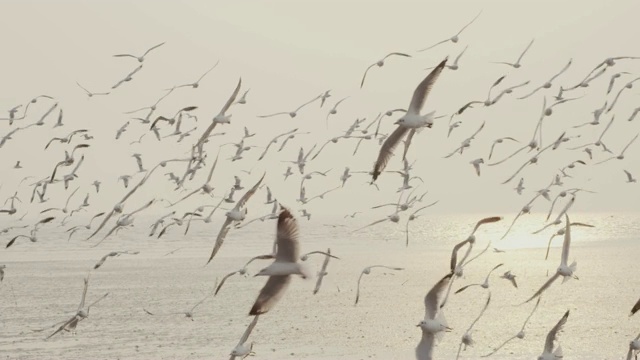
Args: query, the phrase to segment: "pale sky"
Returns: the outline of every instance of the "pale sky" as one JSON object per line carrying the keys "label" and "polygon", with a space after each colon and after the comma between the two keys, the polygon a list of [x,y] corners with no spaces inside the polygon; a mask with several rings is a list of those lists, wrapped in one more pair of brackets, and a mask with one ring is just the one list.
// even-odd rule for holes
{"label": "pale sky", "polygon": [[[1,68],[0,112],[44,93],[56,97],[64,111],[65,127],[52,129],[57,113],[50,117],[45,125],[19,132],[0,149],[1,198],[7,198],[23,176],[47,177],[70,146],[55,144],[45,152],[43,147],[52,136],[64,136],[75,129],[89,129],[94,138],[70,191],[81,185],[75,202],[80,202],[87,191],[92,192],[93,213],[110,209],[125,191],[117,176],[137,172],[132,153],[142,153],[145,167],[151,168],[160,160],[184,156],[243,77],[241,93],[250,88],[246,104],[231,107],[232,123],[218,126],[214,132],[227,132],[224,137],[213,137],[207,147],[210,167],[220,144],[240,141],[244,125],[257,134],[244,144],[264,147],[274,135],[296,128],[309,133],[296,136],[280,154],[275,144],[265,160],[255,163],[261,148],[252,149],[233,165],[221,160],[214,174],[215,194],[223,195],[238,174],[247,189],[267,170],[266,182],[283,204],[296,207],[300,175],[296,172],[283,184],[284,160],[295,160],[300,146],[319,149],[329,138],[342,134],[357,117],[372,120],[380,111],[407,107],[414,89],[429,71],[423,70],[450,56],[449,64],[468,45],[456,71],[444,70],[428,99],[422,113],[436,110],[436,115],[449,115],[470,100],[485,100],[489,85],[502,75],[508,75],[497,90],[531,80],[531,84],[489,108],[475,107],[456,119],[464,121],[447,139],[448,116],[414,137],[408,157],[415,164],[413,174],[425,180],[415,193],[429,192],[424,201],[441,200],[433,212],[460,213],[498,211],[513,215],[551,180],[557,169],[577,159],[588,160],[587,153],[565,149],[594,141],[614,113],[617,118],[603,141],[617,154],[640,129],[640,118],[627,123],[632,110],[640,105],[637,86],[622,93],[613,111],[601,118],[601,125],[569,129],[592,119],[591,112],[613,98],[623,84],[640,74],[640,60],[622,60],[589,87],[568,93],[566,97],[586,97],[554,108],[554,114],[545,119],[543,139],[547,144],[567,128],[569,136],[581,135],[522,172],[526,189],[521,197],[513,191],[518,179],[506,185],[499,184],[532,156],[521,154],[498,167],[483,167],[479,178],[468,161],[487,156],[493,139],[512,135],[522,143],[498,145],[493,159],[498,160],[530,141],[545,94],[550,102],[560,86],[573,86],[608,56],[640,56],[634,24],[640,7],[639,1],[534,1],[67,1],[6,1],[2,2],[3,64]],[[598,194],[580,194],[573,209],[580,211],[638,211],[638,184],[627,184],[623,168],[640,177],[639,142],[630,147],[624,160],[574,169],[564,187],[590,188]],[[149,129],[134,119],[120,140],[114,140],[115,133],[131,116],[122,113],[152,104],[171,86],[193,82],[218,61],[218,67],[205,77],[198,89],[179,88],[160,104],[155,115],[172,115],[180,107],[197,105],[198,129],[178,145],[173,137],[159,142],[149,133],[140,144],[128,145]],[[312,213],[344,214],[397,200],[401,176],[385,172],[378,181],[381,191],[364,185],[371,177],[355,173],[343,189],[305,206]],[[370,171],[380,148],[377,141],[363,142],[355,157],[351,156],[357,141],[346,139],[327,146],[319,157],[307,165],[307,171],[332,169],[327,178],[315,178],[306,183],[307,198],[337,186],[344,167]],[[184,171],[184,165],[159,172],[127,206],[130,211],[154,197],[180,198],[161,173]],[[95,92],[107,90],[139,64],[135,59],[111,57],[119,53],[140,53],[162,41],[167,43],[149,54],[140,73],[108,96],[88,99],[75,81]],[[287,116],[264,119],[255,116],[291,110],[330,88],[332,96],[321,110],[317,103],[305,108],[293,120]],[[363,89],[358,89],[365,68],[393,50],[411,54],[413,58],[389,58],[384,67],[371,69]],[[547,89],[525,100],[515,100],[557,73],[572,57],[573,65]],[[442,159],[483,123],[485,127],[464,154]],[[481,11],[480,17],[461,34],[458,44],[448,42],[426,52],[416,52],[454,34]],[[62,206],[67,195],[60,183],[49,187],[47,206]],[[491,61],[515,61],[530,41],[536,39],[517,70]],[[609,97],[604,97],[611,75],[621,70],[632,73],[621,77]],[[329,131],[325,127],[325,116],[335,102],[349,95],[330,120]],[[31,107],[28,123],[35,122],[49,105]],[[256,215],[269,211],[261,191],[255,201]],[[400,147],[386,169],[400,169],[402,151]],[[398,114],[382,123],[381,132],[391,133]],[[192,189],[202,185],[208,168],[185,188]],[[88,185],[98,178],[104,183],[99,196]],[[232,157],[234,148],[226,145],[221,152],[221,159]],[[12,129],[5,122],[0,127],[2,137]],[[190,204],[216,203],[201,197]],[[606,157],[596,148],[594,161]],[[183,132],[194,126],[194,122],[183,123]],[[25,169],[11,169],[18,159]],[[173,131],[162,124],[163,136]],[[253,169],[251,176],[238,171]],[[546,204],[533,210],[546,211]]]}

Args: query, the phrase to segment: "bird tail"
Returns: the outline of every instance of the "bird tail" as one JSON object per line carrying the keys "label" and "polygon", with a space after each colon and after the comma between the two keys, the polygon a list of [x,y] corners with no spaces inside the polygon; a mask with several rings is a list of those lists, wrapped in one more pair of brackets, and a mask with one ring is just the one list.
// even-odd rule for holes
{"label": "bird tail", "polygon": [[[427,127],[431,128],[434,122],[435,116],[435,111],[432,111],[422,116],[422,118],[425,122]],[[416,132],[418,133],[422,131],[424,128],[422,127],[420,128],[418,128]]]}

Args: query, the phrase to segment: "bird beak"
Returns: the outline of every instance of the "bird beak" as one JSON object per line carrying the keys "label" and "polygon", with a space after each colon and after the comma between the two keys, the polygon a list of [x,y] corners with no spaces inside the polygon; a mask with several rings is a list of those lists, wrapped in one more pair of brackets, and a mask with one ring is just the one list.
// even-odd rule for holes
{"label": "bird beak", "polygon": [[417,325],[416,326],[416,327],[420,327],[420,324],[419,324]]}
{"label": "bird beak", "polygon": [[428,124],[427,125],[428,128],[432,128],[433,124],[430,123]]}
{"label": "bird beak", "polygon": [[453,329],[450,327],[445,327],[445,331],[447,332],[451,332]]}
{"label": "bird beak", "polygon": [[393,123],[396,125],[398,125],[400,123],[399,120]]}

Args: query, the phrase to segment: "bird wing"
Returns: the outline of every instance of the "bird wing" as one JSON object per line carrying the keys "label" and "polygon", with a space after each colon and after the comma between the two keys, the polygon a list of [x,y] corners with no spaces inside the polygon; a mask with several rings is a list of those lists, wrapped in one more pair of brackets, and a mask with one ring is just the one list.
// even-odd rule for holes
{"label": "bird wing", "polygon": [[550,84],[553,80],[554,80],[559,76],[565,72],[570,67],[572,63],[572,59],[570,59],[568,63],[564,66],[562,70],[551,78],[549,81]]}
{"label": "bird wing", "polygon": [[220,114],[224,115],[225,113],[233,103],[235,100],[240,90],[241,85],[242,81],[241,78],[240,78],[236,87],[230,98],[227,101],[223,107],[220,112]]}
{"label": "bird wing", "polygon": [[413,137],[417,131],[416,129],[411,129],[404,142],[405,143],[403,155],[403,160],[406,160],[406,155],[407,153]]}
{"label": "bird wing", "polygon": [[249,315],[258,315],[266,313],[281,299],[291,280],[291,275],[285,275],[283,276],[270,276],[265,285],[261,290],[254,304],[249,313]]}
{"label": "bird wing", "polygon": [[563,327],[566,323],[568,319],[569,313],[568,309],[563,316],[555,326],[551,330],[547,335],[544,348],[544,352],[551,353],[553,352],[553,348],[554,342],[557,338],[560,331],[562,331]]}
{"label": "bird wing", "polygon": [[255,327],[258,321],[260,315],[256,315],[243,334],[238,344],[238,345],[242,345],[243,344],[247,341],[251,333]]}
{"label": "bird wing", "polygon": [[211,181],[213,173],[216,167],[219,155],[219,152],[212,166],[212,168],[207,178],[207,180],[205,184],[207,184]]}
{"label": "bird wing", "polygon": [[425,309],[425,319],[435,319],[436,316],[439,309],[439,301],[440,296],[445,288],[447,287],[453,274],[449,273],[446,275],[434,285],[432,289],[427,293],[424,299]]}
{"label": "bird wing", "polygon": [[230,229],[230,226],[233,220],[232,220],[228,217],[227,217],[218,234],[216,241],[209,259],[208,258],[207,264],[210,262],[217,253],[222,245],[226,236]]}
{"label": "bird wing", "polygon": [[290,113],[288,112],[277,112],[279,113],[275,113],[267,115],[262,115],[256,117],[260,118],[266,118],[275,116],[280,115],[287,115]]}
{"label": "bird wing", "polygon": [[165,44],[165,42],[163,42],[159,44],[152,47],[145,52],[142,57],[146,56],[149,52]]}
{"label": "bird wing", "polygon": [[482,11],[482,9],[475,17],[460,30],[456,35],[457,36],[459,35],[469,26],[481,15]]}
{"label": "bird wing", "polygon": [[364,84],[365,79],[368,72],[372,67],[376,65],[375,63],[371,65],[366,69],[362,78],[360,88],[362,88]]}
{"label": "bird wing", "polygon": [[229,277],[234,275],[238,273],[238,271],[234,271],[234,272],[229,273],[224,276],[221,281],[216,288],[214,293],[214,297],[218,293],[225,282]]}
{"label": "bird wing", "polygon": [[566,266],[568,263],[569,252],[571,240],[571,231],[570,233],[571,226],[568,215],[565,212],[565,222],[566,220],[564,239],[562,251],[561,264]]}
{"label": "bird wing", "polygon": [[289,262],[296,263],[299,257],[299,231],[296,219],[293,216],[287,208],[283,208],[279,215],[277,227],[277,252],[275,258],[276,262]]}
{"label": "bird wing", "polygon": [[491,299],[491,292],[489,292],[489,294],[487,298],[487,300],[483,308],[477,318],[473,321],[471,325],[468,329],[467,332],[471,331],[474,326],[479,320],[487,309]]}
{"label": "bird wing", "polygon": [[415,350],[417,360],[432,360],[433,358],[434,338],[435,340],[434,334],[423,330],[422,332],[422,336],[421,340]]}
{"label": "bird wing", "polygon": [[531,41],[519,57],[516,63],[518,63],[518,65],[526,53],[532,45],[535,40],[536,39],[532,39]]}
{"label": "bird wing", "polygon": [[236,204],[234,208],[237,211],[244,206],[245,206],[248,201],[255,193],[262,182],[266,174],[267,173],[265,173],[256,184],[241,197]]}
{"label": "bird wing", "polygon": [[633,179],[632,175],[629,171],[625,170],[623,170],[625,173],[629,181],[631,181]]}
{"label": "bird wing", "polygon": [[487,224],[497,222],[503,219],[503,217],[499,216],[494,216],[490,217],[484,218],[477,222],[471,234],[472,236],[477,231],[479,227],[485,224]]}
{"label": "bird wing", "polygon": [[416,88],[407,111],[407,113],[412,114],[419,115],[430,92],[441,73],[445,66],[448,59],[449,58],[445,58],[441,63],[436,66]]}
{"label": "bird wing", "polygon": [[547,280],[536,293],[526,301],[523,303],[526,303],[541,295],[547,288],[551,286],[554,281],[559,278],[560,274],[556,272],[556,273]]}
{"label": "bird wing", "polygon": [[89,281],[89,277],[88,275],[85,279],[84,277],[84,286],[81,300],[79,304],[77,312],[83,309],[85,304],[86,296],[88,289]]}
{"label": "bird wing", "polygon": [[409,130],[408,128],[402,126],[398,126],[396,130],[386,139],[381,148],[376,162],[374,166],[373,175],[373,180],[375,181],[384,169],[388,163],[395,149],[401,140]]}

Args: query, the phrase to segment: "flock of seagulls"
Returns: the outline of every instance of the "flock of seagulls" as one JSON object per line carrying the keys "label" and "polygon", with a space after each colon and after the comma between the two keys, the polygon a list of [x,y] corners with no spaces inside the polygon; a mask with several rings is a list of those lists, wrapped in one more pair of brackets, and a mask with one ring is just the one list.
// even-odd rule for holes
{"label": "flock of seagulls", "polygon": [[[543,189],[534,190],[534,195],[515,216],[502,238],[506,238],[521,216],[528,214],[543,198],[551,203],[546,222],[536,233],[565,224],[552,231],[545,258],[549,257],[550,242],[558,235],[564,238],[558,269],[522,305],[537,301],[518,333],[492,349],[485,357],[495,354],[515,339],[524,339],[525,327],[538,308],[545,291],[559,280],[577,279],[577,262],[570,257],[573,225],[588,228],[594,226],[569,220],[570,209],[582,194],[594,194],[591,190],[565,187],[563,182],[575,178],[569,173],[577,166],[595,166],[613,161],[622,166],[640,134],[637,125],[625,144],[605,144],[603,139],[614,124],[616,104],[629,100],[623,96],[640,77],[619,85],[629,72],[616,72],[607,83],[596,80],[621,61],[638,61],[640,57],[611,57],[599,64],[575,86],[559,85],[572,65],[572,58],[549,78],[528,88],[530,81],[508,86],[492,97],[492,91],[511,79],[509,73],[492,82],[486,99],[468,102],[449,115],[436,116],[435,104],[426,105],[430,93],[438,90],[437,82],[447,82],[447,71],[462,71],[459,62],[469,45],[465,45],[452,63],[445,57],[422,79],[418,81],[407,108],[383,111],[374,120],[357,119],[318,148],[318,138],[307,137],[311,142],[282,157],[296,160],[282,160],[284,173],[259,173],[251,187],[244,188],[243,181],[253,179],[252,168],[233,176],[233,185],[220,193],[218,183],[225,183],[215,171],[219,161],[258,163],[269,154],[284,152],[291,139],[311,134],[298,129],[304,125],[296,121],[292,129],[276,136],[263,147],[249,143],[261,137],[244,126],[239,142],[223,143],[217,137],[237,127],[232,119],[233,108],[251,103],[240,77],[222,107],[203,128],[197,122],[198,106],[186,104],[176,112],[162,107],[163,100],[180,89],[197,89],[214,74],[218,61],[193,82],[171,87],[152,105],[124,113],[130,117],[116,132],[113,141],[121,143],[128,132],[137,140],[130,143],[131,147],[153,137],[169,146],[175,146],[193,135],[188,156],[160,161],[155,167],[145,163],[145,154],[138,149],[131,153],[137,172],[117,177],[123,194],[110,208],[97,210],[88,223],[74,223],[78,213],[92,210],[90,195],[100,193],[103,179],[97,179],[87,186],[75,186],[77,179],[91,175],[81,171],[83,162],[95,151],[94,136],[101,136],[90,129],[75,129],[53,137],[42,146],[46,152],[62,148],[65,154],[28,187],[21,185],[33,176],[25,177],[6,200],[0,213],[18,224],[2,230],[2,234],[10,234],[5,253],[21,245],[20,238],[36,243],[42,228],[55,225],[65,228],[69,240],[82,234],[87,242],[102,233],[102,237],[90,246],[97,247],[107,239],[133,227],[136,216],[166,201],[169,212],[151,224],[149,236],[161,237],[174,229],[184,227],[185,238],[193,221],[199,221],[210,229],[214,218],[222,222],[205,265],[211,263],[221,250],[230,233],[254,223],[275,220],[277,232],[269,253],[255,256],[234,271],[227,273],[204,298],[183,314],[192,321],[194,310],[208,298],[216,296],[230,276],[250,274],[249,266],[253,261],[274,260],[254,275],[268,277],[248,313],[252,320],[229,355],[233,359],[256,355],[250,338],[259,318],[265,318],[285,295],[293,277],[316,278],[313,295],[318,293],[330,266],[339,266],[339,258],[328,249],[312,251],[301,256],[300,249],[305,240],[300,237],[298,220],[292,211],[278,200],[268,185],[300,176],[300,186],[292,186],[293,193],[299,193],[300,217],[311,221],[313,200],[347,189],[353,182],[352,177],[368,176],[367,184],[376,188],[376,197],[385,197],[376,182],[382,176],[400,175],[399,199],[373,208],[395,208],[388,215],[353,232],[384,223],[398,224],[404,217],[405,247],[409,247],[410,223],[420,217],[423,210],[438,204],[440,199],[425,205],[423,199],[427,193],[414,194],[423,178],[413,175],[410,160],[420,161],[420,155],[410,152],[412,142],[425,140],[438,118],[449,116],[447,138],[468,122],[462,119],[476,105],[491,107],[510,101],[541,101],[542,107],[531,139],[519,139],[506,133],[492,142],[487,157],[480,157],[473,140],[484,134],[485,122],[467,129],[469,135],[455,149],[442,154],[453,161],[473,151],[474,157],[468,162],[479,178],[486,167],[493,168],[526,153],[526,158],[518,157],[522,164],[503,184],[519,179],[514,193],[525,195],[525,174],[531,165],[544,161],[556,150],[573,151],[577,159],[550,176],[554,180]],[[417,326],[421,332],[414,353],[418,360],[433,359],[438,339],[451,330],[443,316],[454,282],[462,278],[466,265],[486,253],[491,244],[475,253],[476,232],[480,227],[503,221],[502,215],[480,219],[467,238],[456,244],[452,251],[450,266],[424,297],[425,314]],[[39,95],[25,103],[11,106],[2,121],[6,127],[0,142],[0,149],[16,139],[49,124],[54,128],[64,127],[62,106],[53,96]],[[594,110],[592,121],[569,127],[560,134],[545,134],[556,140],[543,146],[543,122],[559,107],[580,101],[576,90],[599,90],[606,96],[605,104]],[[380,146],[377,153],[366,153],[374,164],[371,170],[352,171],[349,166],[335,175],[331,169],[314,169],[315,159],[339,142],[357,142],[353,156],[364,141]],[[101,268],[107,259],[124,255],[137,255],[139,251],[113,251],[101,258],[85,277],[82,297],[75,315],[51,327],[56,329],[45,339],[50,340],[62,332],[75,333],[80,322],[89,318],[89,310],[108,297],[108,292],[85,307],[91,273]],[[256,116],[263,119],[281,116],[293,119],[317,105],[326,112],[326,128],[341,122],[339,106],[350,99],[347,95],[332,103],[330,90],[325,90],[292,110]],[[453,292],[452,297],[464,291],[483,291],[484,305],[462,336],[456,359],[467,347],[477,345],[471,336],[491,302],[491,286],[493,273],[509,264],[502,262],[488,269],[483,282],[466,284]],[[107,91],[93,92],[76,82],[86,96],[107,98],[136,77],[166,43],[162,42],[139,55],[117,54],[115,58],[134,58],[138,64]],[[412,54],[393,51],[366,68],[360,82],[361,89],[372,70],[384,67],[386,60],[415,61],[416,55],[444,44],[457,45],[462,33],[478,19],[480,12],[455,35]],[[539,360],[561,359],[564,355],[558,337],[569,318],[569,310],[549,330]],[[140,201],[134,196],[150,181],[167,181],[175,187],[175,194],[166,194],[165,198]],[[363,277],[377,271],[403,271],[401,267],[386,264],[366,266],[357,279],[354,306],[367,294]],[[247,219],[249,205],[263,188],[270,211],[251,220]],[[528,66],[525,55],[536,48],[532,39],[514,62],[494,62],[522,73]],[[47,191],[69,193],[65,202],[34,212],[35,206],[49,202]],[[585,144],[572,147],[576,139],[589,136],[579,132],[582,127],[604,127],[598,137]],[[331,185],[317,195],[307,198],[305,184],[318,182]],[[630,342],[627,359],[633,359],[640,351],[640,335]],[[628,169],[620,168],[620,183],[636,183],[637,179]],[[508,270],[498,277],[518,289],[517,275]],[[178,213],[188,198],[198,198],[203,205]],[[315,254],[323,259],[316,275],[307,261]],[[33,115],[30,106],[46,102],[42,113]],[[401,112],[391,130],[383,120]],[[256,146],[264,151],[255,160],[246,160]],[[10,267],[0,265],[0,281],[12,271]],[[228,144],[235,148],[228,159],[221,155]],[[18,171],[29,166],[18,160],[11,171]],[[404,166],[398,170],[387,170],[396,160]],[[640,108],[636,108],[627,121],[631,126]],[[209,155],[216,146],[218,152],[210,166]],[[363,211],[345,213],[344,218],[354,218]],[[157,111],[166,111],[173,116],[154,115]],[[604,126],[599,122],[603,116],[610,119]],[[30,202],[20,194],[31,192]],[[640,309],[639,299],[630,315]],[[557,201],[559,210],[550,222]],[[487,163],[504,152],[501,160]],[[156,175],[156,171],[167,171],[165,177]],[[402,144],[402,154],[396,154],[396,149]],[[135,120],[143,126],[136,131]],[[160,315],[144,309],[149,316]],[[187,123],[195,126],[183,131]],[[57,120],[48,120],[57,112]]]}

